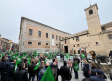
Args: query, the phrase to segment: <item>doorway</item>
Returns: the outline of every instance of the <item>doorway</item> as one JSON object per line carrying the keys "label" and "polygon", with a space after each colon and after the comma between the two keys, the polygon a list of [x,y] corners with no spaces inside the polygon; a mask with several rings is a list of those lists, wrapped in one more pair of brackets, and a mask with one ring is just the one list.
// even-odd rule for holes
{"label": "doorway", "polygon": [[68,46],[64,46],[65,50],[65,53],[68,53]]}
{"label": "doorway", "polygon": [[78,50],[78,54],[80,54],[80,50]]}

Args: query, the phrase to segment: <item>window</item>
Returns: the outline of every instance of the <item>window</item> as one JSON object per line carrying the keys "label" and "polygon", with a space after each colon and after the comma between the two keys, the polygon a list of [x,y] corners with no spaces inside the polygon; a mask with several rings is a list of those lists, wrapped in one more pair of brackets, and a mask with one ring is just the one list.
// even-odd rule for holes
{"label": "window", "polygon": [[54,35],[52,33],[52,39],[54,39]]}
{"label": "window", "polygon": [[75,45],[74,46],[75,48]]}
{"label": "window", "polygon": [[61,36],[59,36],[59,40],[61,40]]}
{"label": "window", "polygon": [[58,36],[56,34],[56,40],[58,40]]}
{"label": "window", "polygon": [[58,44],[55,45],[58,46]]}
{"label": "window", "polygon": [[30,41],[28,41],[28,45],[32,45],[32,42]]}
{"label": "window", "polygon": [[98,45],[98,42],[96,42],[96,45]]}
{"label": "window", "polygon": [[29,29],[29,36],[32,36],[33,34],[33,29]]}
{"label": "window", "polygon": [[76,42],[79,41],[79,36],[76,37]]}
{"label": "window", "polygon": [[111,34],[107,36],[110,38],[108,39],[112,39],[112,34]]}
{"label": "window", "polygon": [[66,45],[66,41],[65,39],[65,43]]}
{"label": "window", "polygon": [[46,33],[46,38],[48,38],[48,33]]}
{"label": "window", "polygon": [[64,39],[62,36],[62,41]]}
{"label": "window", "polygon": [[41,42],[38,42],[38,45],[41,45]]}
{"label": "window", "polygon": [[74,38],[73,39],[74,41]]}
{"label": "window", "polygon": [[46,46],[48,46],[48,43],[46,43]]}
{"label": "window", "polygon": [[41,31],[38,31],[38,37],[41,37]]}
{"label": "window", "polygon": [[78,47],[81,45],[77,44],[77,48]]}
{"label": "window", "polygon": [[89,15],[93,14],[93,10],[91,10],[93,9],[89,10]]}

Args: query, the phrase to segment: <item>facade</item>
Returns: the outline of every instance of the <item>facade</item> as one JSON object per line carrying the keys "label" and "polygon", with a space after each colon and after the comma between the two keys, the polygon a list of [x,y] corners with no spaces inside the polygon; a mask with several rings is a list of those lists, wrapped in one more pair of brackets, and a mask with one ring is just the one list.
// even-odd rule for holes
{"label": "facade", "polygon": [[70,35],[72,34],[67,33],[51,27],[46,25],[32,20],[24,17],[22,17],[21,20],[20,30],[19,41],[19,52],[25,52],[34,51],[34,50],[42,52],[44,51],[49,52],[47,51],[55,52],[60,51],[60,40],[64,39],[65,37]]}
{"label": "facade", "polygon": [[61,48],[61,52],[67,52],[71,54],[81,53],[85,53],[85,51],[88,55],[89,53],[89,52],[93,50],[94,52],[95,50],[96,54],[101,54],[108,55],[109,53],[112,49],[112,22],[106,23],[108,24],[101,25],[100,23],[100,19],[98,13],[98,7],[96,3],[95,5],[93,5],[88,8],[87,8],[84,10],[86,14],[86,18],[88,27],[88,30],[83,31],[69,36],[64,39],[60,41],[61,45],[60,50]]}
{"label": "facade", "polygon": [[2,48],[1,37],[1,33],[0,36],[0,51]]}

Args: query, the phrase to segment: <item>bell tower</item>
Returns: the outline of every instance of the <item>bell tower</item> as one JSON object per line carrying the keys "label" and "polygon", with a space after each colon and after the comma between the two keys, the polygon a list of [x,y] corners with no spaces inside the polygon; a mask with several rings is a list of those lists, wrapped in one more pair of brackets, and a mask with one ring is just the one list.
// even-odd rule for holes
{"label": "bell tower", "polygon": [[90,36],[93,35],[100,34],[98,33],[102,32],[101,28],[100,21],[98,13],[98,8],[97,4],[91,5],[93,6],[89,5],[91,6],[89,7],[84,10],[86,14],[86,18],[88,27],[88,29]]}

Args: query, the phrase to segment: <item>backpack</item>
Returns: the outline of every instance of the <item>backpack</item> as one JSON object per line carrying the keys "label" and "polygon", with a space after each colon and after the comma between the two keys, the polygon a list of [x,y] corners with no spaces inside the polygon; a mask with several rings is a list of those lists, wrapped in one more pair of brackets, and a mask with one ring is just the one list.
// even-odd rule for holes
{"label": "backpack", "polygon": [[85,63],[85,68],[83,70],[86,75],[88,72],[86,65]]}
{"label": "backpack", "polygon": [[40,75],[43,76],[46,70],[44,68],[40,70]]}
{"label": "backpack", "polygon": [[54,76],[56,80],[57,74],[57,69],[52,68],[52,71],[54,75]]}

